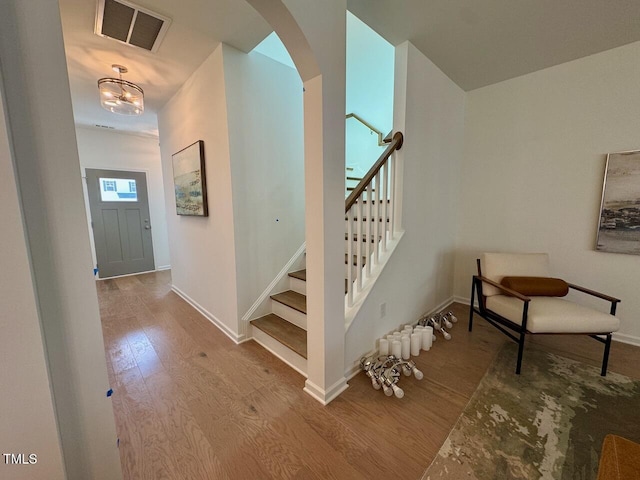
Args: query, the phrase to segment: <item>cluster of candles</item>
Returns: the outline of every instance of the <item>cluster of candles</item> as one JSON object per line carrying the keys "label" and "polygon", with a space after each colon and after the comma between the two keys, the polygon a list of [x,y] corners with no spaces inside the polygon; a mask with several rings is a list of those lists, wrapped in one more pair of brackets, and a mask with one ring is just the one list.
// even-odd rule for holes
{"label": "cluster of candles", "polygon": [[370,357],[363,357],[360,362],[362,368],[371,379],[373,388],[377,390],[382,389],[387,396],[395,395],[398,399],[404,397],[404,391],[397,385],[401,373],[407,376],[414,375],[417,380],[422,380],[423,374],[410,359],[411,356],[418,356],[421,350],[429,351],[436,339],[435,331],[440,332],[446,340],[450,340],[451,336],[446,329],[451,328],[458,318],[450,311],[446,313],[442,312],[431,316],[425,315],[420,318],[417,325],[405,325],[401,331],[396,331],[378,340],[378,354]]}
{"label": "cluster of candles", "polygon": [[411,325],[405,325],[402,331],[396,331],[379,340],[378,350],[380,356],[385,356],[392,355],[396,358],[408,359],[412,356],[418,356],[421,350],[429,351],[432,346],[433,342],[436,338],[433,333],[433,327],[418,325],[414,327]]}

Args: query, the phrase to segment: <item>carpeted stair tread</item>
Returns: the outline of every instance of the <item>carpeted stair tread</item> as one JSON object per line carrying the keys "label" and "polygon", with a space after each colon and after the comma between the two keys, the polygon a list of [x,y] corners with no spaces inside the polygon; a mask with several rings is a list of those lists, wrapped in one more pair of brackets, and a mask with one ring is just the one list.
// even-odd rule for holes
{"label": "carpeted stair tread", "polygon": [[307,359],[307,332],[301,328],[293,324],[274,314],[269,314],[251,321],[252,326],[259,329],[289,348],[301,356]]}
{"label": "carpeted stair tread", "polygon": [[272,297],[270,298],[302,313],[306,314],[306,296],[297,292],[290,290],[270,296]]}

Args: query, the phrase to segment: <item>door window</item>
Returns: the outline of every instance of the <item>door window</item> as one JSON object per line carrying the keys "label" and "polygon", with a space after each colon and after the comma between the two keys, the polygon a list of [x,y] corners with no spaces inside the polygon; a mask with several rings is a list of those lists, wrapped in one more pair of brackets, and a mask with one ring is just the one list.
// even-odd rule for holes
{"label": "door window", "polygon": [[106,202],[138,202],[136,179],[111,178],[104,178],[100,177],[99,181],[101,201]]}

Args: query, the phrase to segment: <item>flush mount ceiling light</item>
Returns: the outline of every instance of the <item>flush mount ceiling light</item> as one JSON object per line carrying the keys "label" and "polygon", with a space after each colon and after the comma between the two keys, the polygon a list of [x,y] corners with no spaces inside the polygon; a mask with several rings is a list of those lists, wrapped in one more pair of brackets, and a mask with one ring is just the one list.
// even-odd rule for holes
{"label": "flush mount ceiling light", "polygon": [[121,65],[113,64],[112,69],[119,74],[119,78],[103,78],[98,80],[98,85],[100,93],[100,98],[101,106],[110,112],[123,115],[141,115],[144,110],[144,93],[141,87],[131,82],[122,79],[122,74],[128,72],[127,68]]}

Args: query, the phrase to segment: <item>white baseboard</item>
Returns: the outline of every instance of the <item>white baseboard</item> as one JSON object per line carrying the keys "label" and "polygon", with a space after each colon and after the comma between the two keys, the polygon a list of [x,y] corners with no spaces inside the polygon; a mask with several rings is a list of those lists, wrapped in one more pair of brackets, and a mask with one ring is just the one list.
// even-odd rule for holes
{"label": "white baseboard", "polygon": [[346,378],[342,378],[325,390],[315,384],[308,379],[306,380],[304,390],[305,392],[325,406],[327,405],[336,398],[349,387]]}
{"label": "white baseboard", "polygon": [[[360,364],[359,358],[358,361],[354,362],[350,368],[345,371],[345,378],[349,381],[361,372],[363,371]],[[360,358],[373,356],[377,354],[377,348],[362,355]]]}
{"label": "white baseboard", "polygon": [[156,267],[156,271],[162,271],[169,270],[171,269],[171,265],[165,265],[161,266],[158,266]]}
{"label": "white baseboard", "polygon": [[208,311],[176,286],[172,284],[171,289],[174,292],[198,311],[214,325],[232,340],[236,344],[242,343],[245,339],[245,335],[238,335],[234,332],[214,315]]}
{"label": "white baseboard", "polygon": [[[453,302],[458,303],[465,305],[470,305],[470,298],[466,297],[459,296],[455,295],[457,296],[453,296]],[[476,307],[478,306],[477,299],[473,302]]]}
{"label": "white baseboard", "polygon": [[640,337],[624,334],[615,332],[612,336],[612,340],[619,342],[628,344],[636,346],[640,346]]}

